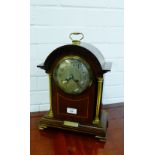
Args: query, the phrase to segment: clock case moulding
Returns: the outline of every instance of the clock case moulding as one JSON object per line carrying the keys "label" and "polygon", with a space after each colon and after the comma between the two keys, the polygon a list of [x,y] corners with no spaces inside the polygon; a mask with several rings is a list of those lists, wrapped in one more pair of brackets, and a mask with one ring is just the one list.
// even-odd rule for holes
{"label": "clock case moulding", "polygon": [[[48,113],[41,118],[39,125],[39,129],[42,130],[48,127],[58,128],[61,129],[78,132],[90,134],[101,140],[106,140],[106,135],[108,124],[108,117],[107,113],[103,108],[103,104],[101,103],[102,99],[102,92],[103,88],[104,74],[110,71],[112,63],[110,62],[106,62],[103,56],[99,50],[95,47],[93,45],[76,40],[72,40],[72,44],[63,45],[57,48],[48,55],[45,61],[41,64],[36,67],[46,70],[45,71],[49,76],[49,81],[50,105],[50,109]],[[53,72],[54,68],[59,61],[66,56],[76,56],[80,57],[86,61],[90,66],[92,70],[93,74],[93,83],[91,87],[86,89],[85,91],[80,94],[76,95],[71,94],[67,94],[58,88],[56,83],[53,78]],[[77,115],[72,114],[68,114],[66,109],[66,113],[63,109],[68,107],[67,103],[62,109],[59,103],[58,96],[64,96],[64,103],[71,100],[72,102],[68,103],[71,107],[76,108],[78,112],[79,111],[84,108],[86,108],[87,114],[82,112]],[[88,104],[84,107],[84,103],[76,102],[82,100],[85,96],[89,98]],[[77,104],[74,106],[74,101],[79,104],[79,107]],[[82,33],[71,33],[75,35]],[[60,113],[57,111],[61,111]]]}

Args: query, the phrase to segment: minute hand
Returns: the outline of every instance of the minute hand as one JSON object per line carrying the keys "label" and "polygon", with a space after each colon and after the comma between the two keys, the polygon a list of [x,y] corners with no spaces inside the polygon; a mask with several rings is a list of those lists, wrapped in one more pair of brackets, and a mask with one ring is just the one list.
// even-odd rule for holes
{"label": "minute hand", "polygon": [[80,84],[79,85],[79,80],[77,80],[73,79],[74,82],[81,88],[82,88]]}

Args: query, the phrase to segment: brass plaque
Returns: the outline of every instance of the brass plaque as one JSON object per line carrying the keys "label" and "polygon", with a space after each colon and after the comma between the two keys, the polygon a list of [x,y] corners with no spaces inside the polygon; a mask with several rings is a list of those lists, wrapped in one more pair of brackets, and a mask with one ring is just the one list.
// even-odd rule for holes
{"label": "brass plaque", "polygon": [[65,121],[64,120],[64,124],[65,126],[78,127],[79,124],[77,122]]}

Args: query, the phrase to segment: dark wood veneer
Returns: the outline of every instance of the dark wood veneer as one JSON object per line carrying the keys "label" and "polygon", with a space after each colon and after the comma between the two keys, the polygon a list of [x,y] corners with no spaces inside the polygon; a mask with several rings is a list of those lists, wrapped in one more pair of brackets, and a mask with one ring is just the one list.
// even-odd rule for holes
{"label": "dark wood veneer", "polygon": [[[54,118],[62,120],[66,120],[75,121],[81,122],[92,123],[92,122],[94,118],[96,105],[97,95],[97,77],[102,77],[104,72],[101,66],[101,65],[95,55],[93,54],[87,49],[83,47],[75,45],[65,45],[54,50],[46,59],[42,67],[41,68],[45,69],[46,73],[53,74],[54,69],[58,62],[63,58],[67,56],[78,56],[84,59],[90,66],[93,73],[92,82],[91,86],[86,89],[85,91],[80,94],[74,95],[68,94],[64,92],[59,88],[54,80],[53,76],[51,77],[52,85],[52,97],[51,97],[54,116]],[[75,117],[76,116],[70,114],[66,115],[63,115],[64,111],[64,107],[68,107],[68,104],[73,105],[70,107],[78,109],[76,110],[80,113],[77,115],[86,116],[86,111],[84,115],[81,109],[85,107],[82,106],[86,106],[87,111],[89,111],[89,112],[85,118]],[[85,98],[87,98],[87,101],[85,100],[86,103],[82,102],[77,102],[79,103],[74,105],[70,102],[65,102],[68,100],[72,100],[76,103],[78,99],[79,100],[84,101]],[[58,102],[61,101],[63,102]]]}
{"label": "dark wood veneer", "polygon": [[59,60],[63,58],[63,57],[69,55],[67,56],[72,55],[79,56],[85,60],[90,64],[92,69],[96,76],[102,76],[103,74],[102,66],[100,64],[98,60],[94,54],[93,54],[87,49],[83,47],[75,45],[64,45],[66,46],[62,46],[54,50],[47,58],[44,63],[44,64],[43,68],[45,69],[47,73],[49,73],[53,71],[53,68]]}
{"label": "dark wood veneer", "polygon": [[[46,115],[40,119],[40,125],[39,129],[43,129],[49,127],[55,127],[74,131],[87,133],[92,134],[96,136],[100,136],[100,138],[105,139],[106,137],[106,130],[108,125],[107,114],[104,110],[100,110],[100,102],[102,91],[102,78],[106,72],[110,70],[104,70],[101,65],[96,56],[92,52],[85,48],[81,46],[73,45],[66,45],[56,49],[51,53],[49,55],[46,59],[43,65],[37,66],[45,70],[45,72],[49,74],[51,87],[51,100],[50,98],[52,108],[50,112],[53,113],[53,118]],[[86,90],[79,94],[68,94],[61,90],[54,79],[54,70],[57,65],[62,59],[70,56],[76,56],[81,58],[85,60],[89,65],[91,69],[92,73],[92,81],[91,86],[86,88]],[[71,121],[68,123],[78,123],[78,127],[70,127],[64,125],[64,121]],[[67,113],[67,108],[70,107],[78,111],[76,115]]]}
{"label": "dark wood veneer", "polygon": [[[51,100],[52,100],[54,115],[54,117],[58,119],[64,120],[66,119],[72,121],[87,122],[92,123],[94,116],[95,103],[97,94],[97,91],[94,90],[97,90],[95,83],[95,81],[93,81],[92,86],[88,88],[82,93],[77,95],[69,94],[64,93],[56,84],[56,82],[55,84],[52,78],[53,89],[52,96]],[[62,115],[63,108],[69,106],[70,104],[70,107],[75,108],[78,110],[78,115],[85,115],[87,114],[83,114],[82,109],[86,108],[89,112],[87,115],[87,117],[83,118],[78,117],[74,117],[74,115]],[[66,100],[68,100],[71,102],[66,102]],[[74,101],[76,103],[75,104],[73,103]],[[78,102],[77,105],[76,102],[77,102]],[[58,102],[61,101],[63,102]],[[64,104],[61,104],[62,103]]]}

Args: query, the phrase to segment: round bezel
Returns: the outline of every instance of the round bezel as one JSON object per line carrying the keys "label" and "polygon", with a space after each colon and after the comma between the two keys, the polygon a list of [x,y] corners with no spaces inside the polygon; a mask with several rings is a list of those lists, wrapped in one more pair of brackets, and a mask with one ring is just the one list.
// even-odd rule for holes
{"label": "round bezel", "polygon": [[[55,67],[53,71],[53,77],[58,87],[64,92],[68,94],[80,94],[86,90],[87,88],[91,86],[92,82],[92,71],[90,65],[82,58],[78,56],[66,56],[59,60]],[[81,68],[78,67],[81,66]]]}

